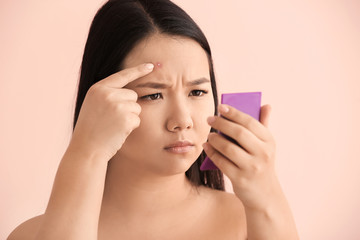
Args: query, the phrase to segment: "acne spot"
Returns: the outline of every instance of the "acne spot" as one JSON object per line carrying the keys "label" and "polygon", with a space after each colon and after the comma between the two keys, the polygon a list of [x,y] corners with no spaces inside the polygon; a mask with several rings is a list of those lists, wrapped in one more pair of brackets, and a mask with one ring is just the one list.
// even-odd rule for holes
{"label": "acne spot", "polygon": [[162,66],[163,65],[159,62],[155,62],[157,63],[155,64],[157,68],[161,68]]}

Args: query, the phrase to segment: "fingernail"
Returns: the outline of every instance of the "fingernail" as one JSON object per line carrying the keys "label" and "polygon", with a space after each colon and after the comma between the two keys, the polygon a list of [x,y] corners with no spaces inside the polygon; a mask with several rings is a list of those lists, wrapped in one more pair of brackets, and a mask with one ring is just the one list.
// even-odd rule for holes
{"label": "fingernail", "polygon": [[154,67],[155,66],[151,63],[147,63],[146,65],[145,63],[145,68],[148,70],[152,70]]}
{"label": "fingernail", "polygon": [[215,117],[213,116],[211,116],[207,118],[208,125],[209,124],[213,124],[211,123],[215,122]]}
{"label": "fingernail", "polygon": [[222,113],[226,113],[229,112],[229,108],[228,107],[224,105],[220,105],[219,107],[219,111]]}

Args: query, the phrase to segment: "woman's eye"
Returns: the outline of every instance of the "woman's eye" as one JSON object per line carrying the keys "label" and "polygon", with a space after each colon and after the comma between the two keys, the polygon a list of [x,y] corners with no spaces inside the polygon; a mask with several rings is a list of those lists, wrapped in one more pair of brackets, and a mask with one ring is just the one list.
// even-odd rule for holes
{"label": "woman's eye", "polygon": [[208,93],[207,91],[203,90],[192,90],[190,94],[190,96],[202,96]]}
{"label": "woman's eye", "polygon": [[162,98],[162,97],[161,93],[157,93],[149,95],[148,95],[141,97],[140,98],[140,99],[149,100],[156,100]]}

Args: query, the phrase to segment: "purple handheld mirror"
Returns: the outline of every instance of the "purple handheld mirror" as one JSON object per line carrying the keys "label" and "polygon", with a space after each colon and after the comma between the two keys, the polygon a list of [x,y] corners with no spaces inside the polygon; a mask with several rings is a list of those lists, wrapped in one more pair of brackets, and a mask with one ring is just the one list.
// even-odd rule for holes
{"label": "purple handheld mirror", "polygon": [[[229,105],[249,115],[258,120],[260,119],[261,99],[261,92],[249,92],[247,93],[236,93],[222,94],[221,97],[221,103]],[[200,167],[200,170],[204,171],[205,170],[214,170],[218,169],[212,161],[211,161],[207,156]],[[228,139],[234,142],[236,142],[234,140],[229,137],[225,135]]]}

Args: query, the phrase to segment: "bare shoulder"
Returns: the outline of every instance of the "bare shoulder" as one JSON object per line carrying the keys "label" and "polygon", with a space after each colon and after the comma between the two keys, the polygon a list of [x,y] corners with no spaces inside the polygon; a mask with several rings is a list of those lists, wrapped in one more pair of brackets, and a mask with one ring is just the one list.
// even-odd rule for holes
{"label": "bare shoulder", "polygon": [[7,240],[31,240],[35,239],[35,237],[42,221],[43,217],[43,215],[39,215],[39,216],[34,217],[22,223],[14,229],[8,237]]}
{"label": "bare shoulder", "polygon": [[244,205],[241,201],[235,194],[223,191],[208,188],[204,189],[205,193],[213,199],[213,206],[214,215],[217,220],[218,228],[226,230],[226,232],[231,233],[236,236],[228,239],[246,239],[247,232],[246,217]]}
{"label": "bare shoulder", "polygon": [[235,194],[223,191],[216,190],[212,190],[215,197],[215,201],[217,206],[217,211],[223,215],[223,217],[224,217],[230,221],[230,218],[235,222],[239,224],[243,224],[247,222],[246,221],[245,209],[242,202]]}

